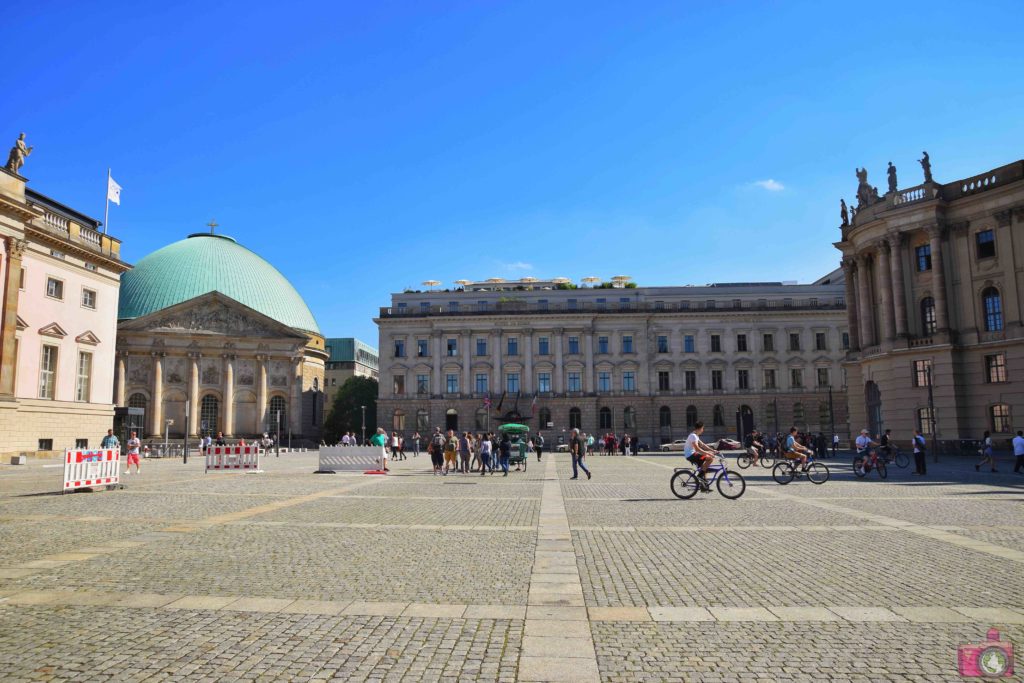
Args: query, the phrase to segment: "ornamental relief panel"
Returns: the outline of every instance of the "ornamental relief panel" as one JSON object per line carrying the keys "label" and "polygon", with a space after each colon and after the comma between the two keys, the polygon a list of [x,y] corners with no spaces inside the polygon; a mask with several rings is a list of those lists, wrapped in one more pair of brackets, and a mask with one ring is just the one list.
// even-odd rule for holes
{"label": "ornamental relief panel", "polygon": [[210,332],[231,336],[262,337],[281,337],[281,331],[268,328],[265,324],[239,311],[223,305],[207,304],[157,318],[148,326],[149,330],[197,331]]}
{"label": "ornamental relief panel", "polygon": [[151,358],[140,356],[130,356],[128,366],[127,375],[129,383],[139,385],[145,385],[150,383],[153,366]]}
{"label": "ornamental relief panel", "polygon": [[270,364],[270,379],[269,384],[273,387],[282,387],[287,386],[288,380],[288,374],[289,364],[283,361],[272,361]]}
{"label": "ornamental relief panel", "polygon": [[251,360],[242,360],[237,362],[236,369],[236,383],[240,386],[253,386],[255,383],[255,362]]}
{"label": "ornamental relief panel", "polygon": [[185,383],[186,373],[185,359],[181,358],[170,358],[165,360],[165,365],[164,376],[166,384],[177,385],[182,385]]}
{"label": "ornamental relief panel", "polygon": [[201,383],[205,385],[220,385],[221,381],[221,376],[220,361],[212,359],[205,359],[202,361],[201,374]]}

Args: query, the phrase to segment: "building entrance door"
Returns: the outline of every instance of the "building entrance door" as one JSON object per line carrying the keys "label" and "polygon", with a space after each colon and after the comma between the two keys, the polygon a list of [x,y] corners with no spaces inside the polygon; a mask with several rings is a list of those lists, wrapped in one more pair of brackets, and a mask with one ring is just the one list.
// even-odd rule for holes
{"label": "building entrance door", "polygon": [[448,409],[446,413],[446,430],[451,430],[457,432],[459,431],[458,422],[458,415],[456,409]]}
{"label": "building entrance door", "polygon": [[882,413],[882,402],[879,386],[873,381],[869,381],[865,386],[865,392],[866,412],[868,419],[868,429],[873,437],[878,437],[881,433],[883,428]]}

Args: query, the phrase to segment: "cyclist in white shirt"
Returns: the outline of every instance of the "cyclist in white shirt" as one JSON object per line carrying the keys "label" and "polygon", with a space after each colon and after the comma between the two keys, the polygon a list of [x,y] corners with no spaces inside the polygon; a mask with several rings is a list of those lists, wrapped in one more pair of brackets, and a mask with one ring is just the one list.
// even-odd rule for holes
{"label": "cyclist in white shirt", "polygon": [[687,437],[684,449],[684,455],[690,462],[699,467],[698,473],[701,478],[704,478],[709,467],[712,463],[717,452],[706,444],[700,440],[700,436],[704,430],[704,426],[703,422],[699,421],[694,426],[693,432]]}

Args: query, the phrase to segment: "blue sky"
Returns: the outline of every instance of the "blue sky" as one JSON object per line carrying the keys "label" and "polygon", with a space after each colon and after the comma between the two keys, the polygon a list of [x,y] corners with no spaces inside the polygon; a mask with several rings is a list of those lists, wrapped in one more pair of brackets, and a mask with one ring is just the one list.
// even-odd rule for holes
{"label": "blue sky", "polygon": [[36,149],[24,170],[34,188],[102,219],[106,168],[124,188],[121,207],[111,207],[110,227],[130,262],[217,219],[221,230],[267,258],[296,285],[328,336],[355,336],[377,344],[372,318],[393,292],[431,280],[631,274],[640,284],[661,285],[746,280],[814,279],[835,267],[839,197],[853,198],[859,165],[884,192],[886,162],[897,164],[902,188],[920,183],[919,152],[928,149],[937,181],[951,181],[1024,157],[1024,56],[1016,28],[1024,16],[1021,2],[950,3],[692,2],[251,2],[96,3],[13,0],[4,9],[5,68],[0,75],[0,136],[6,145],[22,130]]}

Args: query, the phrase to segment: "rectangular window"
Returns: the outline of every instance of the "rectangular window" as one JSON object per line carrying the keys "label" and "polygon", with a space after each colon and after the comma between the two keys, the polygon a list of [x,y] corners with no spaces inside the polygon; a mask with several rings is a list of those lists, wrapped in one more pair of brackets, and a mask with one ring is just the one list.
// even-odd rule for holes
{"label": "rectangular window", "polygon": [[772,369],[765,369],[763,372],[763,385],[765,389],[775,389],[777,385],[776,382],[776,370]]}
{"label": "rectangular window", "polygon": [[478,338],[476,341],[476,356],[487,356],[487,340],[484,338]]}
{"label": "rectangular window", "polygon": [[52,438],[48,439],[38,439],[38,450],[48,451],[53,450],[53,442]]}
{"label": "rectangular window", "polygon": [[679,305],[680,310],[690,310],[690,301],[681,301],[680,300]]}
{"label": "rectangular window", "polygon": [[507,340],[507,356],[518,356],[518,337],[509,337]]}
{"label": "rectangular window", "polygon": [[738,334],[736,338],[736,348],[738,352],[744,352],[748,351],[747,342],[747,334]]}
{"label": "rectangular window", "polygon": [[658,371],[658,391],[670,391],[670,373],[667,371]]}
{"label": "rectangular window", "polygon": [[596,306],[598,310],[607,310],[607,300],[604,298],[596,298]]}
{"label": "rectangular window", "polygon": [[693,335],[684,335],[684,353],[695,353],[695,339]]}
{"label": "rectangular window", "polygon": [[669,342],[667,336],[657,336],[657,351],[662,354],[669,353]]}
{"label": "rectangular window", "polygon": [[816,308],[818,307],[818,299],[813,297],[808,300],[808,303],[809,307]]}
{"label": "rectangular window", "polygon": [[850,337],[848,332],[842,332],[842,350],[849,350],[849,345]]}
{"label": "rectangular window", "polygon": [[546,356],[550,354],[549,350],[550,344],[548,337],[540,337],[538,341],[538,354],[542,356]]}
{"label": "rectangular window", "polygon": [[791,388],[803,388],[803,376],[802,369],[798,368],[791,368]]}
{"label": "rectangular window", "polygon": [[713,310],[716,308],[716,304],[715,300],[707,300],[705,304],[705,308],[708,310]]}
{"label": "rectangular window", "polygon": [[475,376],[475,389],[476,393],[487,393],[488,391],[489,376],[485,373],[477,373]]}
{"label": "rectangular window", "polygon": [[420,302],[420,304],[419,304],[421,312],[429,312],[430,307],[430,303],[428,302]]}
{"label": "rectangular window", "polygon": [[711,386],[712,390],[722,390],[723,386],[723,370],[711,370]]}
{"label": "rectangular window", "polygon": [[489,302],[485,300],[480,300],[482,301],[478,301],[477,307],[479,312],[487,312],[489,309]]}
{"label": "rectangular window", "polygon": [[578,307],[578,300],[574,298],[567,299],[567,310],[576,310]]}
{"label": "rectangular window", "polygon": [[623,391],[631,392],[636,390],[635,377],[635,373],[632,371],[627,371],[623,373]]}
{"label": "rectangular window", "polygon": [[686,370],[684,373],[685,390],[690,391],[695,391],[697,388],[697,375],[696,371],[692,370]]}
{"label": "rectangular window", "polygon": [[577,372],[568,372],[568,392],[582,392],[581,373]]}
{"label": "rectangular window", "polygon": [[598,390],[601,392],[611,392],[611,381],[609,372],[599,372],[598,377]]}
{"label": "rectangular window", "polygon": [[623,336],[622,341],[622,353],[634,353],[633,342],[633,336]]}
{"label": "rectangular window", "polygon": [[927,387],[930,383],[932,368],[932,360],[914,360],[913,365],[914,387]]}
{"label": "rectangular window", "polygon": [[569,349],[568,352],[570,354],[580,354],[579,340],[579,336],[570,336],[568,342]]}
{"label": "rectangular window", "polygon": [[741,369],[737,371],[737,387],[740,389],[745,390],[749,389],[749,370],[745,369]]}
{"label": "rectangular window", "polygon": [[425,357],[429,356],[429,345],[428,340],[420,339],[416,341],[417,347],[417,357]]}
{"label": "rectangular window", "polygon": [[447,356],[452,357],[457,356],[458,352],[458,348],[457,339],[451,338],[447,340]]}
{"label": "rectangular window", "polygon": [[92,358],[91,352],[79,352],[78,361],[76,383],[76,401],[88,402],[90,399]]}
{"label": "rectangular window", "polygon": [[767,352],[774,352],[774,335],[770,333],[765,333],[762,337],[763,346],[763,350]]}
{"label": "rectangular window", "polygon": [[506,376],[506,389],[508,393],[518,393],[520,390],[520,377],[519,373],[508,373]]}
{"label": "rectangular window", "polygon": [[545,299],[538,299],[538,309],[544,311],[549,310],[549,300]]}
{"label": "rectangular window", "polygon": [[830,385],[829,368],[817,368],[816,373],[817,387],[822,388],[826,387]]}
{"label": "rectangular window", "polygon": [[999,354],[989,355],[985,355],[986,381],[989,383],[999,383],[1008,381],[1007,380],[1005,355],[1000,353]]}
{"label": "rectangular window", "polygon": [[630,309],[630,299],[626,297],[619,298],[619,306],[620,310],[626,310]]}
{"label": "rectangular window", "polygon": [[393,378],[393,391],[394,395],[404,395],[405,391],[405,377],[402,375],[394,375]]}
{"label": "rectangular window", "polygon": [[815,349],[818,351],[822,351],[827,350],[826,337],[826,333],[822,332],[815,332]]}
{"label": "rectangular window", "polygon": [[79,438],[75,440],[75,449],[88,449],[88,438]]}
{"label": "rectangular window", "polygon": [[96,306],[96,300],[97,294],[94,290],[83,288],[82,291],[82,298],[81,305],[86,308],[95,310]]}
{"label": "rectangular window", "polygon": [[976,235],[977,259],[995,257],[995,246],[994,233],[992,229],[980,231]]}
{"label": "rectangular window", "polygon": [[419,374],[416,376],[417,384],[417,394],[425,394],[429,393],[429,380],[428,375],[424,374]]}
{"label": "rectangular window", "polygon": [[732,305],[734,309],[741,309],[742,307],[742,300],[740,299],[733,299],[732,301]]}
{"label": "rectangular window", "polygon": [[63,281],[50,277],[47,278],[46,295],[48,297],[63,300]]}
{"label": "rectangular window", "polygon": [[800,351],[800,333],[789,333],[789,351]]}
{"label": "rectangular window", "polygon": [[722,352],[721,341],[721,336],[717,334],[712,334],[710,337],[711,352]]}
{"label": "rectangular window", "polygon": [[19,274],[19,289],[24,291],[25,287],[26,270],[22,267]]}
{"label": "rectangular window", "polygon": [[599,336],[598,339],[598,354],[609,354],[609,338],[606,336]]}
{"label": "rectangular window", "polygon": [[538,390],[542,393],[551,393],[551,374],[546,372],[538,373]]}
{"label": "rectangular window", "polygon": [[457,313],[459,310],[459,303],[457,302],[449,302],[449,312]]}
{"label": "rectangular window", "polygon": [[930,247],[929,243],[915,247],[915,251],[916,267],[918,272],[925,272],[931,270],[932,266]]}
{"label": "rectangular window", "polygon": [[43,345],[41,355],[39,378],[39,397],[43,399],[54,399],[55,395],[55,379],[57,367],[58,353],[58,347],[49,345]]}
{"label": "rectangular window", "polygon": [[401,358],[405,356],[405,340],[394,340],[394,357]]}
{"label": "rectangular window", "polygon": [[663,301],[655,301],[655,310],[664,310],[665,308],[665,302]]}
{"label": "rectangular window", "polygon": [[933,422],[931,408],[924,407],[917,410],[917,426],[922,435],[928,435],[932,434],[932,430]]}
{"label": "rectangular window", "polygon": [[1010,433],[1012,425],[1011,422],[1010,409],[1009,405],[1005,404],[995,404],[990,409],[992,427],[992,431],[996,433]]}
{"label": "rectangular window", "polygon": [[458,379],[458,374],[446,374],[446,392],[450,394],[455,394],[459,392]]}

